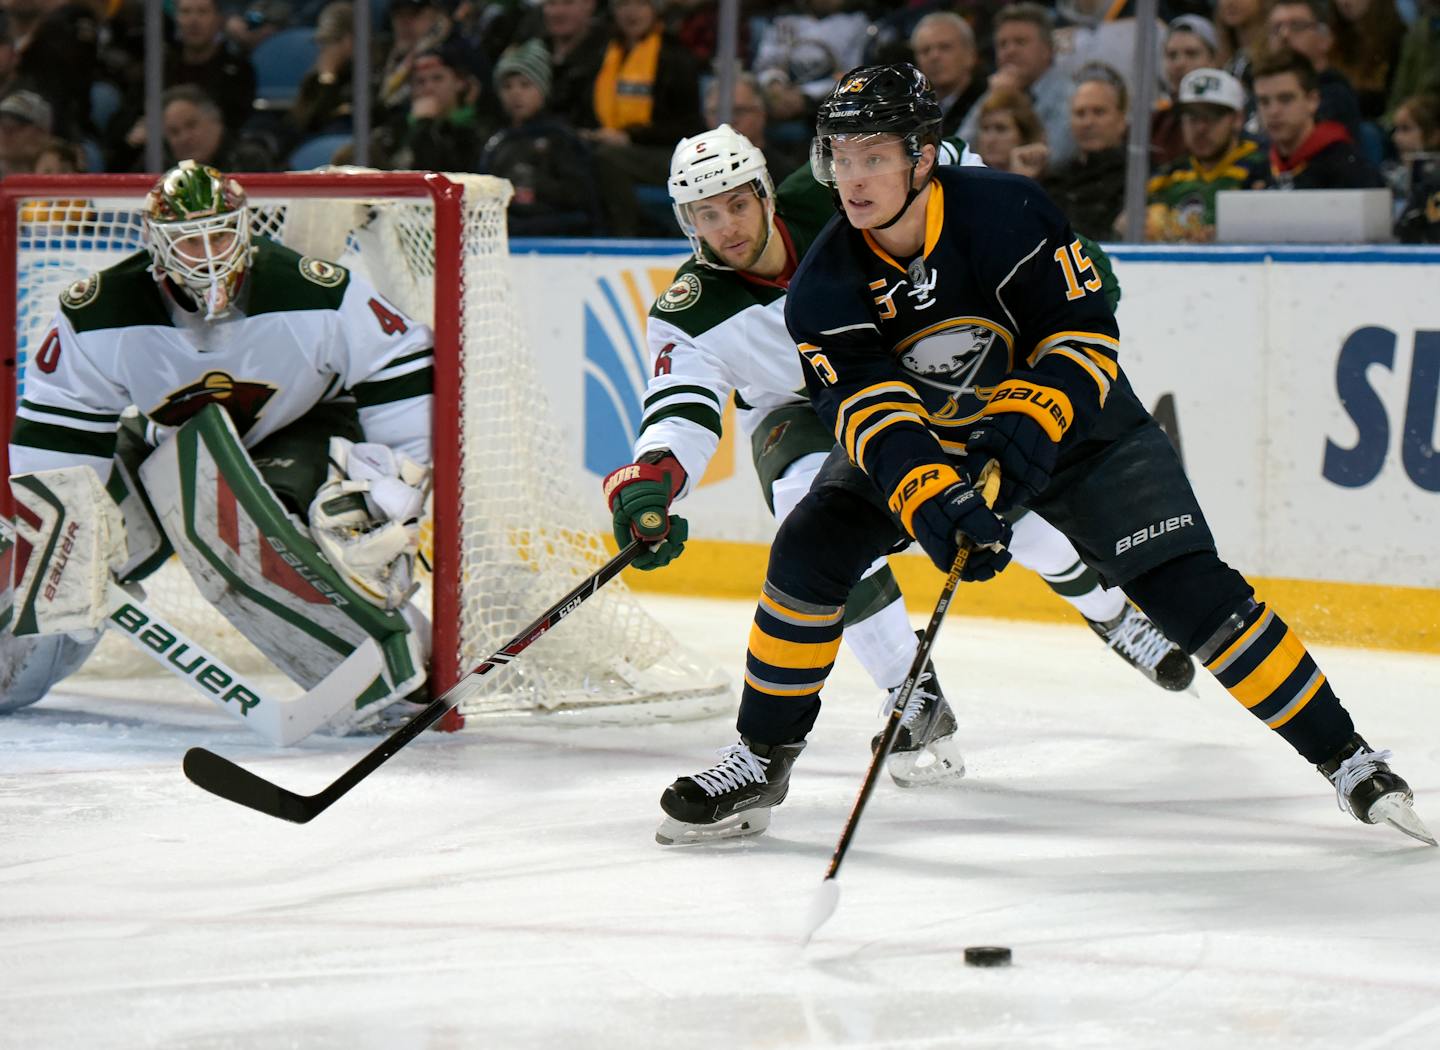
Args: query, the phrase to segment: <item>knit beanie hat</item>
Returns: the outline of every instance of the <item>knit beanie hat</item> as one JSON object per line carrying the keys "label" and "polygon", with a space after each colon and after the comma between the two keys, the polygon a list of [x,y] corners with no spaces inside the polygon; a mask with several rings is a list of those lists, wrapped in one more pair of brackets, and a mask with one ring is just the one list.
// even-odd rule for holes
{"label": "knit beanie hat", "polygon": [[512,46],[502,53],[496,64],[494,75],[495,86],[498,92],[508,74],[521,74],[534,83],[543,95],[548,96],[552,80],[550,57],[543,43],[537,38]]}

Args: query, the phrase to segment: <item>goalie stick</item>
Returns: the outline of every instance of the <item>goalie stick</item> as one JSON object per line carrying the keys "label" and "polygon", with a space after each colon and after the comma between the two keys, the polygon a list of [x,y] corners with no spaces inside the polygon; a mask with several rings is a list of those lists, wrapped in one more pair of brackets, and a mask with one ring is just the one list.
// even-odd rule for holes
{"label": "goalie stick", "polygon": [[185,752],[182,770],[193,783],[212,794],[271,816],[303,824],[313,820],[446,713],[481,690],[483,676],[518,656],[562,619],[574,611],[647,548],[636,539],[465,676],[440,697],[436,698],[319,793],[304,796],[287,790],[204,748],[194,747]]}
{"label": "goalie stick", "polygon": [[[914,658],[896,699],[855,801],[820,886],[811,902],[802,942],[808,944],[816,931],[833,915],[839,900],[838,872],[852,840],[863,812],[897,736],[912,694],[930,657],[930,653],[973,547],[966,541],[961,544],[920,641]],[[981,473],[978,485],[987,506],[993,505],[1000,483],[998,467],[992,459]]]}

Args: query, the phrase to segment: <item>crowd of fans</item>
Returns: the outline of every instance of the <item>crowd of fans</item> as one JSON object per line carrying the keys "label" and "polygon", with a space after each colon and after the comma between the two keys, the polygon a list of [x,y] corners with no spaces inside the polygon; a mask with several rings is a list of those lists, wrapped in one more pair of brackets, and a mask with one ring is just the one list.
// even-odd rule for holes
{"label": "crowd of fans", "polygon": [[[515,184],[511,231],[521,235],[640,235],[673,233],[664,186],[673,144],[719,120],[714,63],[719,31],[715,0],[376,0],[369,161],[373,166],[494,173]],[[1225,189],[1390,187],[1400,239],[1440,241],[1440,0],[1160,0],[1146,239],[1199,242],[1215,238],[1215,194]],[[961,135],[988,165],[1036,178],[1068,214],[1077,232],[1102,240],[1125,236],[1123,209],[1130,97],[1136,92],[1134,3],[1124,0],[988,3],[972,0],[807,0],[779,4],[744,0],[731,122],[765,152],[778,178],[805,160],[814,108],[846,70],[865,62],[911,60],[929,76],[942,103],[945,135]],[[308,145],[327,149],[319,163],[353,161],[354,12],[349,0],[259,0],[235,9],[218,0],[171,0],[167,7],[162,120],[166,163],[190,157],[234,171],[288,169]],[[0,0],[0,177],[21,172],[142,170],[145,149],[143,27],[142,0]],[[274,35],[295,27],[313,27],[313,61],[291,100],[258,99],[255,55]]]}

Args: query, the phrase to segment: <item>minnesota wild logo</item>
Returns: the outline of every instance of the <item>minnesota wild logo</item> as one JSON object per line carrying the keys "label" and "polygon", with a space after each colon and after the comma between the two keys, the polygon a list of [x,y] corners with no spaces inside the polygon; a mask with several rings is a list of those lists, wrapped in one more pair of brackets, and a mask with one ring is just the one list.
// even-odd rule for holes
{"label": "minnesota wild logo", "polygon": [[170,393],[162,403],[146,413],[147,417],[161,425],[174,428],[182,425],[207,405],[213,403],[220,405],[230,417],[239,435],[244,436],[257,421],[266,405],[279,388],[269,384],[236,379],[222,371],[210,371],[196,382]]}

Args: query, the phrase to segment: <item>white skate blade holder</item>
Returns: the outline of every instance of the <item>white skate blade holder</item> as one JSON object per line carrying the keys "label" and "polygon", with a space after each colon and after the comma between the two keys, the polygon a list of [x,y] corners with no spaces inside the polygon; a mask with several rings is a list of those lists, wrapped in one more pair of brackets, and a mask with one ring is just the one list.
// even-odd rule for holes
{"label": "white skate blade holder", "polygon": [[1374,823],[1386,823],[1406,835],[1432,846],[1440,846],[1433,834],[1415,812],[1411,802],[1403,793],[1395,792],[1382,797],[1373,804],[1369,814],[1375,818]]}
{"label": "white skate blade holder", "polygon": [[667,816],[657,830],[655,835],[657,843],[665,846],[690,845],[758,834],[767,829],[770,821],[769,806],[750,812],[742,812],[712,824],[692,824],[683,822]]}

